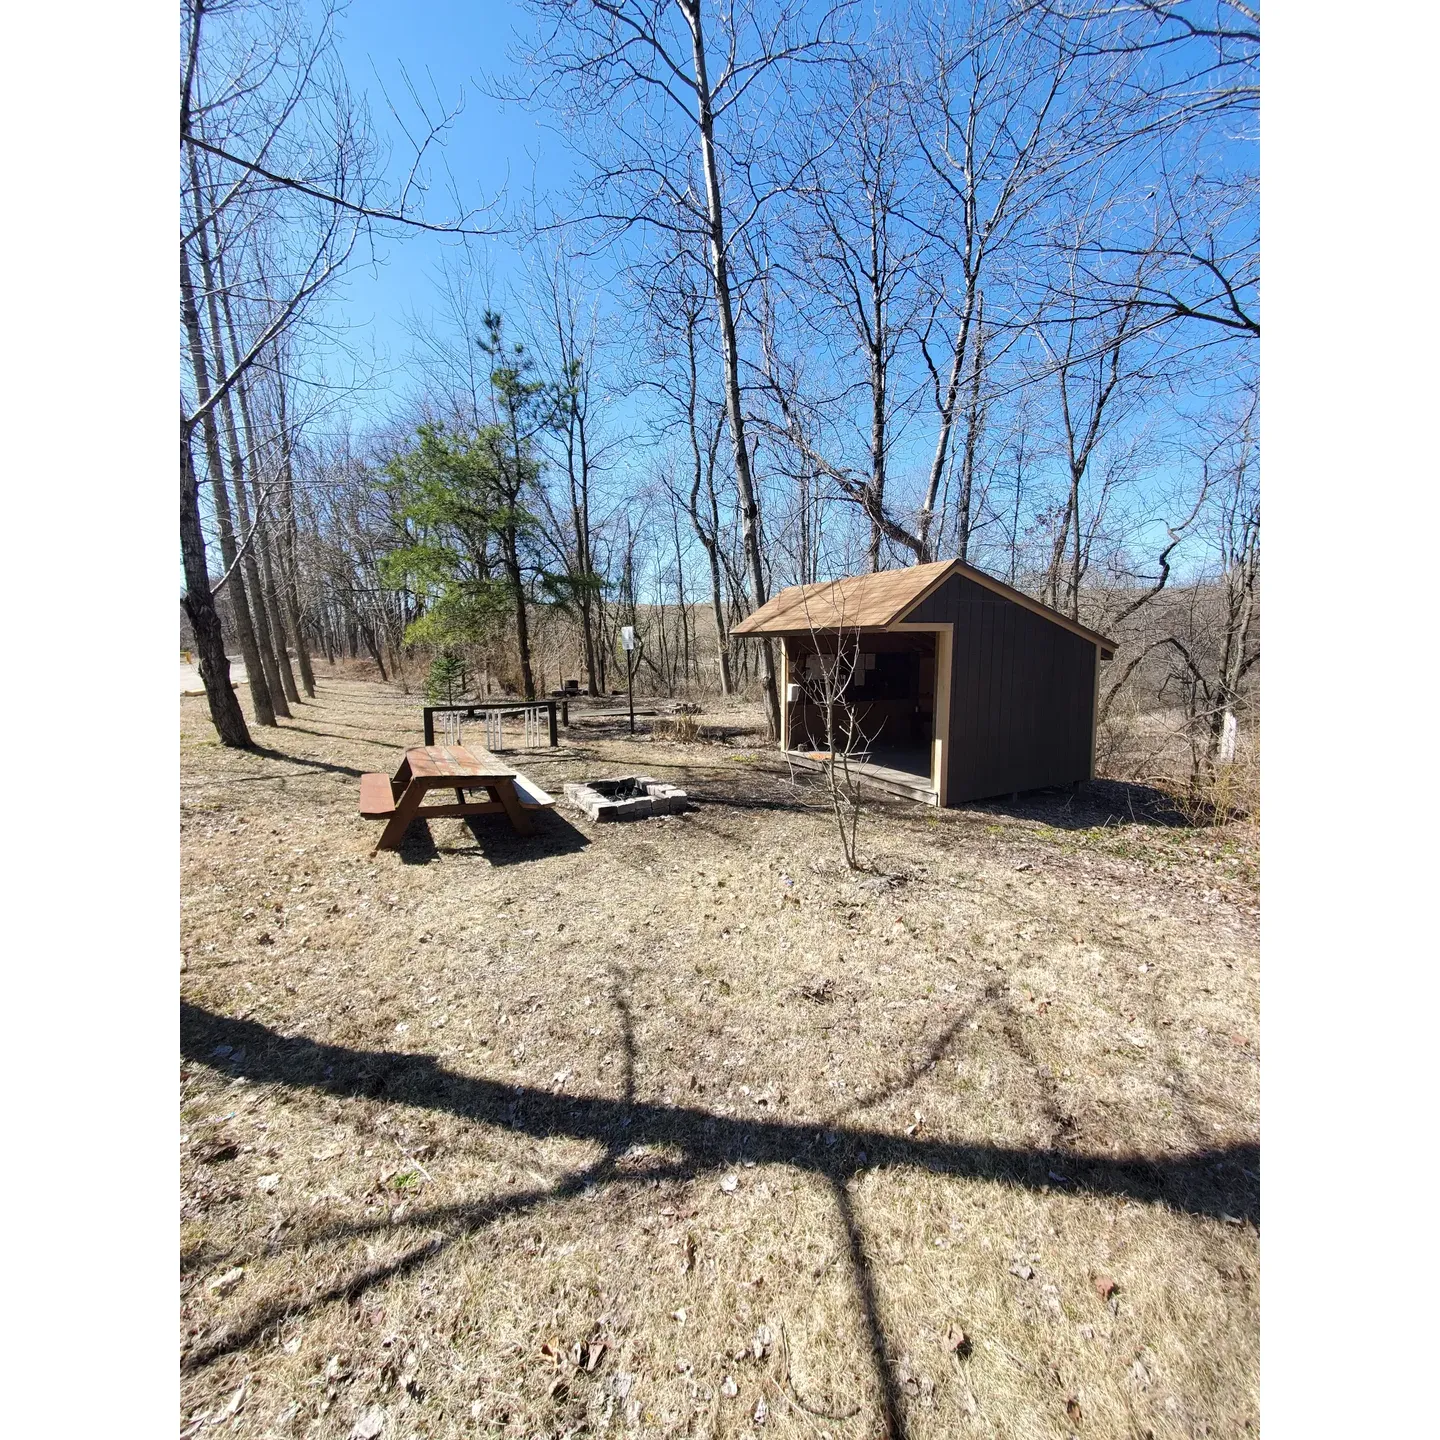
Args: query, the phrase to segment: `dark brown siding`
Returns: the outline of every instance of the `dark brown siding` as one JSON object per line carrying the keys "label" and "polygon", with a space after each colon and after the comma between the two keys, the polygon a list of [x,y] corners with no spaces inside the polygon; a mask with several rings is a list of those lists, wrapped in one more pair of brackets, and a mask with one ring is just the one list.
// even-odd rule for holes
{"label": "dark brown siding", "polygon": [[903,618],[908,623],[950,623],[954,626],[947,798],[951,804],[1087,779],[1090,772],[1096,645],[961,576],[955,576]]}

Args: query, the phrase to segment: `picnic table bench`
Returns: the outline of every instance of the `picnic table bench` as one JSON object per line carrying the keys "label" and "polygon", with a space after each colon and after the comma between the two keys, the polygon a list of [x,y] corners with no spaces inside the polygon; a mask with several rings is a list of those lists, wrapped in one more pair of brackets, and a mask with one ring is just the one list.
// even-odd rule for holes
{"label": "picnic table bench", "polygon": [[[554,805],[553,797],[487,750],[460,746],[428,746],[407,749],[393,778],[377,772],[361,776],[360,812],[363,817],[388,820],[375,849],[398,849],[413,819],[457,817],[504,812],[516,832],[525,836],[533,832],[531,812]],[[456,803],[422,805],[423,798],[432,789],[454,790]],[[467,798],[467,791],[482,791],[480,798]]]}

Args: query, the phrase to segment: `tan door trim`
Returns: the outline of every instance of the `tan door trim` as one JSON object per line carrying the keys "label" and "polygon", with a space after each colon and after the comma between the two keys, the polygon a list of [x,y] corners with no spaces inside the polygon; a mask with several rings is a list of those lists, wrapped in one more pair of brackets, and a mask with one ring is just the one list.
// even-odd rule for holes
{"label": "tan door trim", "polygon": [[1096,758],[1098,739],[1098,719],[1100,676],[1102,648],[1098,643],[1095,647],[1094,688],[1092,704],[1092,729],[1090,753],[1089,779],[1093,781],[1096,777]]}
{"label": "tan door trim", "polygon": [[780,698],[780,747],[783,753],[789,750],[790,726],[790,703],[788,697],[790,667],[789,662],[789,637],[782,637],[780,646],[781,651]]}
{"label": "tan door trim", "polygon": [[932,633],[936,635],[935,715],[932,738],[931,788],[936,791],[938,807],[945,808],[948,796],[949,743],[951,684],[954,622],[902,623],[890,625],[889,630],[897,632]]}

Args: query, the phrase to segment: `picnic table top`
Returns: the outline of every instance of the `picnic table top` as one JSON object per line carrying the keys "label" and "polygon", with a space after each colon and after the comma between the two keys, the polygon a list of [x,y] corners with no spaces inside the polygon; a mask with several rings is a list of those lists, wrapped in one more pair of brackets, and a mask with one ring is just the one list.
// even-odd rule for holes
{"label": "picnic table top", "polygon": [[485,749],[462,746],[422,746],[409,749],[404,753],[412,776],[427,778],[501,778],[517,776],[518,772]]}

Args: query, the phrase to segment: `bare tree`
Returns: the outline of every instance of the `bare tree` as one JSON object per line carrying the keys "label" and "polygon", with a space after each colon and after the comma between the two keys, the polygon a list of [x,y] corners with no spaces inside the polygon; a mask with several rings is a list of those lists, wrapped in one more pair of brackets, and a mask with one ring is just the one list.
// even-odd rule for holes
{"label": "bare tree", "polygon": [[791,384],[781,380],[776,351],[779,331],[793,328],[778,316],[773,285],[763,287],[768,385],[784,417],[786,438],[801,454],[802,466],[823,473],[861,510],[869,524],[868,555],[871,571],[880,569],[882,541],[889,538],[916,549],[919,540],[900,532],[890,516],[887,488],[896,414],[908,406],[907,385],[897,371],[897,355],[926,304],[922,275],[934,262],[930,243],[910,212],[925,176],[890,43],[872,39],[866,53],[848,58],[815,104],[816,131],[797,142],[799,178],[791,191],[785,257],[755,267],[789,287],[788,313],[839,357],[853,350],[860,374],[853,385],[831,383],[826,401],[809,398],[808,411],[848,410],[852,394],[859,393],[866,461],[862,470],[821,452],[816,423],[802,420],[802,401],[793,391],[796,367],[790,366]]}
{"label": "bare tree", "polygon": [[683,506],[692,530],[706,556],[721,694],[729,696],[734,688],[725,595],[722,524],[717,486],[718,456],[726,425],[724,406],[707,391],[706,355],[709,349],[705,318],[710,308],[708,271],[702,260],[679,236],[664,261],[643,276],[643,292],[650,328],[648,354],[657,364],[647,366],[646,386],[664,396],[671,411],[677,413],[686,459],[665,473],[665,487]]}
{"label": "bare tree", "polygon": [[544,491],[539,506],[549,522],[545,531],[566,575],[565,600],[578,617],[588,693],[599,694],[600,680],[598,620],[595,599],[603,580],[596,568],[594,549],[596,479],[611,448],[599,435],[595,390],[598,341],[598,318],[594,304],[581,299],[586,288],[574,257],[557,245],[536,264],[529,291],[535,309],[530,322],[536,350],[544,359],[552,406],[550,436],[558,445],[558,468],[565,481],[563,504],[557,508]]}
{"label": "bare tree", "polygon": [[[922,352],[929,375],[937,422],[936,444],[917,521],[920,560],[935,558],[930,536],[969,368],[971,383],[967,422],[980,419],[978,393],[985,371],[980,314],[988,276],[1011,263],[1011,254],[1073,175],[1091,160],[1091,146],[1107,110],[1104,87],[1089,83],[1081,67],[1079,46],[1063,26],[1028,24],[1017,9],[986,0],[955,17],[941,9],[922,22],[919,44],[923,68],[911,90],[911,112],[919,139],[941,194],[932,223],[957,264],[953,296],[940,298],[933,327],[922,336]],[[955,552],[964,559],[969,543],[969,512],[963,510],[956,527]],[[932,357],[932,334],[941,335],[951,333],[948,367]],[[975,429],[967,423],[965,471],[973,485]]]}
{"label": "bare tree", "polygon": [[[1082,488],[1101,443],[1136,402],[1135,386],[1141,372],[1130,352],[1144,325],[1135,306],[1122,308],[1113,317],[1105,311],[1099,319],[1091,318],[1083,290],[1071,290],[1065,315],[1058,323],[1060,338],[1057,349],[1040,330],[1057,389],[1064,447],[1066,486],[1054,525],[1054,536],[1041,594],[1049,605],[1079,619],[1080,591],[1087,564],[1082,508]],[[1104,491],[1093,510],[1098,515],[1104,503]]]}
{"label": "bare tree", "polygon": [[868,751],[869,741],[861,726],[859,711],[852,697],[852,687],[861,663],[859,631],[845,623],[843,609],[833,624],[818,626],[807,602],[805,609],[809,641],[800,680],[794,682],[798,691],[798,703],[820,714],[823,746],[820,758],[826,789],[846,866],[852,870],[862,868],[857,844],[862,805],[857,757]]}
{"label": "bare tree", "polygon": [[[182,385],[182,433],[181,535],[188,610],[205,612],[195,633],[209,644],[219,636],[201,519],[192,437],[200,430],[224,563],[258,722],[276,723],[267,669],[284,706],[283,684],[272,643],[267,668],[252,618],[251,590],[260,589],[249,535],[236,539],[219,438],[219,420],[237,387],[346,265],[359,238],[381,224],[467,230],[463,222],[435,226],[412,212],[411,202],[426,189],[421,161],[452,117],[426,118],[409,174],[393,197],[367,176],[380,167],[363,110],[350,96],[335,51],[332,7],[323,4],[311,29],[296,4],[214,4],[209,0],[184,0],[180,92],[181,197],[181,323],[190,360],[189,394]],[[254,319],[242,354],[223,343],[215,301],[220,280],[209,249],[224,217],[234,235],[261,218],[285,241],[273,288],[254,286]],[[248,747],[251,739],[232,698],[222,650],[202,667],[212,716],[223,744]],[[232,470],[242,511],[246,504],[243,483]],[[201,155],[215,162],[213,173],[200,174]],[[202,302],[211,318],[208,336],[200,323]]]}
{"label": "bare tree", "polygon": [[[743,406],[738,311],[732,276],[734,242],[764,206],[770,188],[762,185],[744,196],[730,184],[733,176],[742,186],[754,173],[759,130],[745,128],[745,106],[778,101],[787,74],[832,52],[837,11],[827,8],[815,22],[801,0],[767,6],[744,0],[707,15],[703,0],[528,0],[545,33],[522,61],[546,77],[523,98],[557,97],[577,122],[574,136],[594,167],[603,203],[587,210],[587,218],[624,231],[637,224],[704,240],[719,336],[723,389],[740,508],[747,576],[754,605],[764,604],[767,592],[760,538],[760,511]],[[761,647],[765,707],[772,730],[778,734],[779,716],[773,653],[767,640]],[[712,75],[712,24],[718,68]]]}

